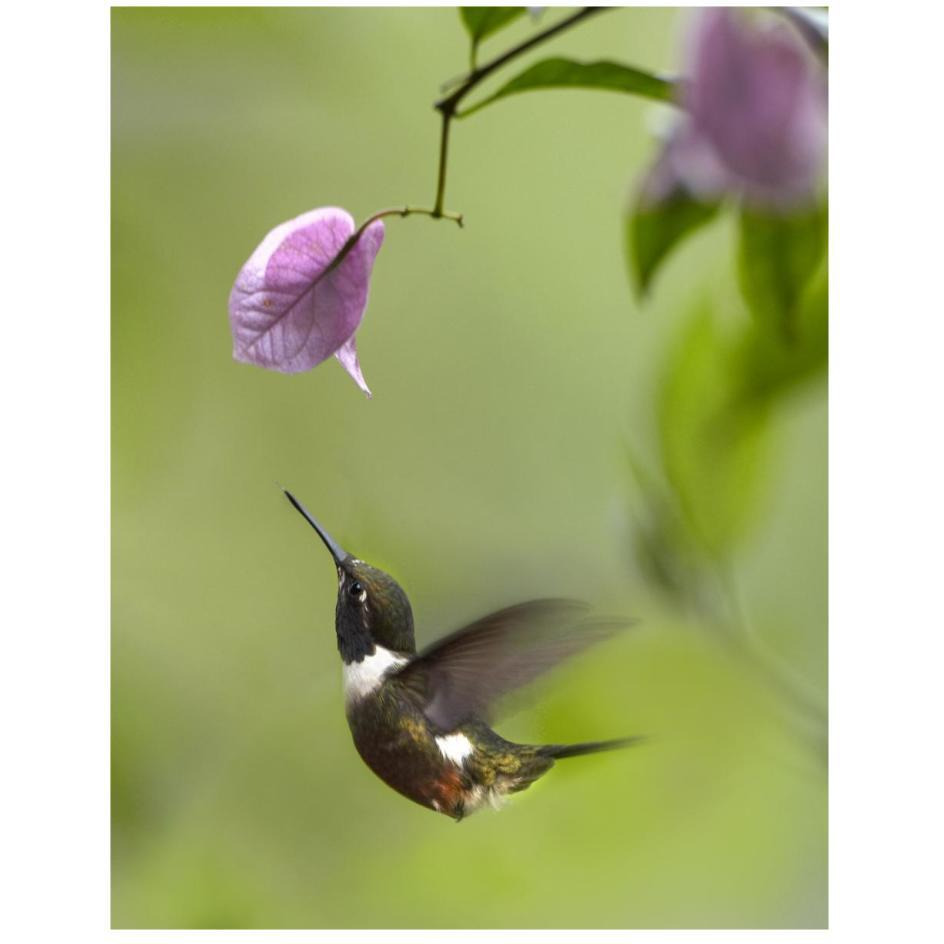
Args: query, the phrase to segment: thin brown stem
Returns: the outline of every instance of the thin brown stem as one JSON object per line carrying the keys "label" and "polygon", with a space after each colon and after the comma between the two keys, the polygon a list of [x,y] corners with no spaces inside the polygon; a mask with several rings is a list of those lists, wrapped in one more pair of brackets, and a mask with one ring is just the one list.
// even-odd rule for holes
{"label": "thin brown stem", "polygon": [[480,66],[472,68],[470,72],[452,92],[435,103],[435,108],[442,114],[442,128],[436,192],[433,215],[442,215],[442,207],[445,195],[445,187],[447,164],[447,154],[450,126],[460,103],[473,89],[499,68],[543,42],[597,13],[605,12],[608,8],[587,7],[549,27]]}
{"label": "thin brown stem", "polygon": [[406,206],[379,211],[364,221],[347,240],[337,255],[320,275],[316,282],[335,269],[352,250],[369,225],[387,216],[399,216],[424,215],[434,219],[451,219],[461,227],[463,223],[463,215],[443,210],[448,159],[448,147],[451,122],[462,99],[494,71],[541,43],[596,13],[603,12],[608,8],[587,7],[540,32],[483,65],[472,69],[450,94],[436,103],[435,108],[442,114],[442,124],[435,199],[432,209]]}
{"label": "thin brown stem", "polygon": [[386,217],[393,216],[406,217],[416,215],[422,215],[437,219],[443,218],[453,220],[462,228],[464,219],[461,214],[433,209],[408,206],[396,208],[389,208],[376,212],[365,220],[346,241],[339,252],[317,278],[313,284],[315,284],[340,265],[343,260],[353,249],[367,228],[373,223]]}
{"label": "thin brown stem", "polygon": [[433,210],[433,216],[444,214],[442,210],[445,194],[446,173],[447,169],[449,135],[452,115],[443,112],[440,145],[436,195]]}
{"label": "thin brown stem", "polygon": [[492,73],[520,55],[591,16],[613,8],[587,7],[549,27],[503,53],[486,63],[472,70],[459,86],[447,96],[437,102],[434,107],[442,113],[453,114],[463,98]]}

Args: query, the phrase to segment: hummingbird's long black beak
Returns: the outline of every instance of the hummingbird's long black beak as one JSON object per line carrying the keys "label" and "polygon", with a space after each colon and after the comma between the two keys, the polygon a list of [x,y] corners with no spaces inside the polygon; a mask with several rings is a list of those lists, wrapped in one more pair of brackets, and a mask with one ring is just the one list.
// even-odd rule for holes
{"label": "hummingbird's long black beak", "polygon": [[294,496],[288,490],[283,488],[283,491],[290,502],[295,508],[308,522],[317,533],[332,555],[337,565],[341,565],[349,555],[327,532]]}

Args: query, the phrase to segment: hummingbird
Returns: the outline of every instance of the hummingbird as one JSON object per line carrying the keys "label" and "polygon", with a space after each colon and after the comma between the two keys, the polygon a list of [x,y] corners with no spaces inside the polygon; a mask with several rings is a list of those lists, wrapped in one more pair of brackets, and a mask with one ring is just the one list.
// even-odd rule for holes
{"label": "hummingbird", "polygon": [[634,737],[570,744],[523,745],[505,740],[490,727],[497,701],[567,658],[629,625],[628,621],[590,619],[587,604],[567,599],[539,599],[504,608],[448,635],[418,653],[415,642],[412,609],[406,593],[392,576],[346,552],[288,490],[283,489],[288,500],[315,530],[333,558],[339,580],[335,619],[337,645],[342,662],[346,716],[356,749],[367,766],[390,787],[414,802],[459,821],[485,806],[500,807],[509,795],[524,790],[553,767],[556,760],[624,747],[643,739]]}

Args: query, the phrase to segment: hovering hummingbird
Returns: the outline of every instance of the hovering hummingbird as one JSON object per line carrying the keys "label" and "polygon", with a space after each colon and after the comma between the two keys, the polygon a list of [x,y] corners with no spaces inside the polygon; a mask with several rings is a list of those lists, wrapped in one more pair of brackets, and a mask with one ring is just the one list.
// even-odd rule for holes
{"label": "hovering hummingbird", "polygon": [[391,576],[346,552],[288,490],[282,491],[315,530],[335,560],[339,584],[335,619],[338,650],[342,658],[346,715],[358,754],[379,778],[407,798],[458,821],[487,804],[497,808],[508,795],[525,789],[553,766],[555,760],[622,747],[642,740],[638,737],[570,744],[523,745],[504,740],[488,724],[496,701],[591,644],[611,636],[629,623],[589,619],[586,604],[562,599],[539,599],[500,610],[437,641],[421,652],[416,652],[412,611],[406,593]]}

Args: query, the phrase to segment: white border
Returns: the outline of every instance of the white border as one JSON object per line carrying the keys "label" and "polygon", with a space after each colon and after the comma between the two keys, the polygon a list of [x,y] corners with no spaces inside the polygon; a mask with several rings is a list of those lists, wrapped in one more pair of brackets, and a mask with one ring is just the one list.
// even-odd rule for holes
{"label": "white border", "polygon": [[[700,933],[725,940],[754,938],[927,941],[939,935],[942,776],[940,756],[942,621],[940,597],[943,468],[941,443],[942,285],[940,101],[941,15],[936,4],[844,2],[832,4],[831,114],[832,194],[831,612],[832,746],[830,932],[452,931],[454,940],[573,941],[674,940]],[[5,282],[3,397],[4,652],[3,667],[3,925],[7,941],[215,941],[251,937],[252,941],[440,941],[444,933],[404,931],[164,932],[108,931],[107,685],[108,671],[108,293],[103,251],[107,246],[108,8],[95,3],[8,4],[3,13],[4,55],[0,59],[5,114],[3,191]]]}

